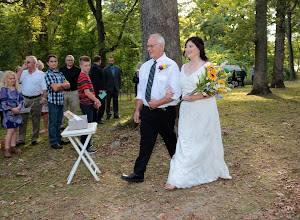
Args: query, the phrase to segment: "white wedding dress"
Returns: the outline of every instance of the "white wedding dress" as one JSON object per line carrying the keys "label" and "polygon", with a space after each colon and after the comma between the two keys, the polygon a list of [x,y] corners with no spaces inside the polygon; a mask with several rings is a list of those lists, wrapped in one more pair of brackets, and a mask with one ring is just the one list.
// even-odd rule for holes
{"label": "white wedding dress", "polygon": [[[178,126],[178,137],[176,151],[170,163],[170,169],[167,183],[178,188],[187,188],[201,184],[208,183],[216,180],[220,177],[226,179],[231,179],[228,168],[224,160],[224,154],[221,133],[220,121],[215,96],[207,99],[199,100],[192,102],[182,101],[180,108],[180,112]],[[185,76],[183,65],[180,75],[180,85],[182,89],[182,96],[192,91],[196,88],[196,84],[199,80],[198,77],[205,73],[205,66],[213,64],[209,62],[189,76]]]}

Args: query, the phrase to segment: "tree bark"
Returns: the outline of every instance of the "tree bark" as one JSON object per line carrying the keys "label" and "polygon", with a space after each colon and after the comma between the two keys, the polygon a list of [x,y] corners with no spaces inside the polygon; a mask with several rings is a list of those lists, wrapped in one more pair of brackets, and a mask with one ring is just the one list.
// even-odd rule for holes
{"label": "tree bark", "polygon": [[266,95],[271,93],[271,92],[268,85],[267,66],[267,10],[267,0],[256,0],[256,28],[255,51],[255,71],[253,87],[251,91],[248,95]]}
{"label": "tree bark", "polygon": [[294,69],[294,56],[292,44],[292,26],[291,21],[292,13],[295,8],[297,4],[298,0],[295,0],[294,4],[291,8],[290,4],[286,7],[288,7],[287,14],[287,30],[286,30],[288,42],[289,61],[290,77],[290,81],[295,81],[296,79],[296,77]]}
{"label": "tree bark", "polygon": [[272,82],[270,86],[272,88],[285,88],[283,76],[284,68],[283,70],[284,64],[284,59],[285,39],[285,21],[286,5],[286,1],[284,0],[277,0],[276,7],[276,25],[275,46],[275,51],[274,60],[273,73]]}
{"label": "tree bark", "polygon": [[140,3],[141,27],[142,27],[142,49],[143,63],[149,59],[149,55],[147,51],[147,42],[150,34],[159,33],[164,37],[165,41],[165,51],[166,55],[172,59],[181,67],[182,63],[182,57],[180,45],[179,26],[178,11],[177,4],[177,0],[163,0],[165,1],[157,0],[141,0]]}

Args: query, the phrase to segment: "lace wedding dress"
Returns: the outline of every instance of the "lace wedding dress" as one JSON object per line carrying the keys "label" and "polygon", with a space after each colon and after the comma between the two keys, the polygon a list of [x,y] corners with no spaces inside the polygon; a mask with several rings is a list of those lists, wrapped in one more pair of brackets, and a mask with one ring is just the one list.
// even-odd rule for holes
{"label": "lace wedding dress", "polygon": [[[170,163],[170,169],[167,184],[175,186],[178,188],[186,188],[214,181],[220,177],[226,179],[231,179],[228,168],[224,160],[224,154],[221,135],[221,130],[217,106],[215,96],[207,99],[199,100],[192,102],[182,101],[180,108],[180,112],[178,126],[178,137],[175,155],[173,157]],[[184,67],[182,67],[180,78],[180,85],[182,89],[182,94],[184,95],[192,91],[196,88],[196,84],[199,80],[198,77],[205,73],[205,66],[213,64],[208,62],[194,73],[187,77],[184,72]]]}

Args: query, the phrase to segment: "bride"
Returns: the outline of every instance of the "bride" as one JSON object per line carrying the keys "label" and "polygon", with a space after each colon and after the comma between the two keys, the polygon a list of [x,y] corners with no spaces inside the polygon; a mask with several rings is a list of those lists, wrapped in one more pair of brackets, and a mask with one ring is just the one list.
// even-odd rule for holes
{"label": "bride", "polygon": [[[231,179],[228,168],[224,160],[224,154],[221,135],[221,130],[216,100],[215,97],[207,96],[203,96],[202,93],[191,95],[188,94],[196,88],[196,84],[199,80],[198,77],[206,73],[205,67],[211,64],[205,54],[203,39],[196,36],[188,39],[185,44],[185,52],[190,61],[189,63],[183,65],[180,75],[180,85],[182,89],[183,99],[184,100],[181,104],[178,126],[178,137],[176,151],[170,163],[170,169],[166,189],[171,190],[178,188],[187,188],[201,184],[208,183],[216,180],[220,177],[226,179]],[[171,96],[173,93],[170,89],[165,96]]]}

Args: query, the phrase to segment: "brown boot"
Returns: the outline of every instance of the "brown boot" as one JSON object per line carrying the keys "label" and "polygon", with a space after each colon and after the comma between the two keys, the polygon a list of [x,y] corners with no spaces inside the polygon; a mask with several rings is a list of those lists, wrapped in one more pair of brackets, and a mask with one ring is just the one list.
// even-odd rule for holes
{"label": "brown boot", "polygon": [[17,154],[21,153],[21,151],[17,149],[16,150],[16,146],[11,146],[10,148],[10,152],[13,153],[17,153]]}
{"label": "brown boot", "polygon": [[4,155],[6,158],[10,158],[11,157],[10,150],[8,149],[4,149]]}

